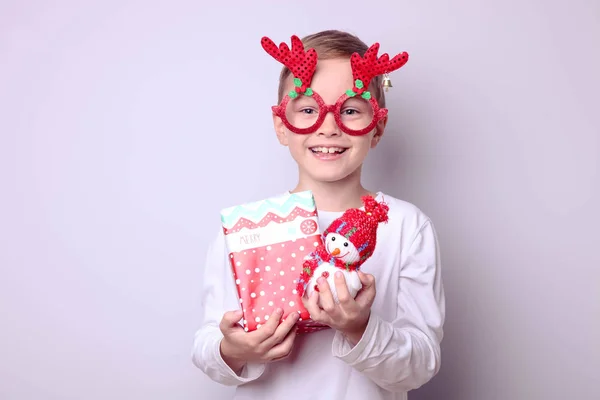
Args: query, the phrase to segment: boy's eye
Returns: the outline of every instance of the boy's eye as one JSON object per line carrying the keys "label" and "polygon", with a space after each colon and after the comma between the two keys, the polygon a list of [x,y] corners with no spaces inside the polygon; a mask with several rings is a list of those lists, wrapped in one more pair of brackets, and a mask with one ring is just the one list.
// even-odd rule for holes
{"label": "boy's eye", "polygon": [[314,113],[317,112],[313,109],[309,108],[305,108],[300,110],[301,113],[309,114],[309,115]]}
{"label": "boy's eye", "polygon": [[355,109],[345,109],[340,112],[344,115],[355,115],[359,113],[359,111]]}

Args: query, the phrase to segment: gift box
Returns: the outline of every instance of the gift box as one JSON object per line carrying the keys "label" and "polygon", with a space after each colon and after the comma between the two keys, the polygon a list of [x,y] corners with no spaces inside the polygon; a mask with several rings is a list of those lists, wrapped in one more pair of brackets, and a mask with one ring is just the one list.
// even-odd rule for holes
{"label": "gift box", "polygon": [[305,258],[323,242],[318,220],[315,202],[311,190],[297,193],[288,193],[263,200],[226,208],[221,211],[221,218],[227,250],[237,290],[237,294],[243,313],[243,328],[248,332],[258,329],[265,323],[277,307],[283,310],[282,320],[294,311],[301,315],[297,325],[300,334],[328,328],[312,321],[297,290],[297,285]]}

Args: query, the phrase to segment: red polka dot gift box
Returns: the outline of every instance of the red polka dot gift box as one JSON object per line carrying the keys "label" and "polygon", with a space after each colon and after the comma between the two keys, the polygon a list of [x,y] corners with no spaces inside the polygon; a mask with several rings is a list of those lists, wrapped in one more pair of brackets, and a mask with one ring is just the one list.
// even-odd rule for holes
{"label": "red polka dot gift box", "polygon": [[259,201],[226,208],[221,211],[221,219],[238,297],[243,314],[243,326],[246,331],[252,331],[260,328],[278,307],[284,310],[282,320],[293,312],[300,313],[300,318],[297,324],[300,334],[328,328],[312,321],[297,290],[297,285],[305,258],[323,243],[314,198],[311,191],[295,193],[287,193]]}

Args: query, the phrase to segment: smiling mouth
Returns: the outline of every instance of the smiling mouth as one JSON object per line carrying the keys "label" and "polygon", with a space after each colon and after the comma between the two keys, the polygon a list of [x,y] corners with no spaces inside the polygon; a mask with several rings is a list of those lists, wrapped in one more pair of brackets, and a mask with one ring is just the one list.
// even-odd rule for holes
{"label": "smiling mouth", "polygon": [[[337,258],[342,258],[346,255],[350,253],[348,252],[344,254],[332,255],[332,257]],[[327,251],[330,255],[331,253],[331,252],[329,248],[329,243],[327,243],[326,248]]]}
{"label": "smiling mouth", "polygon": [[315,154],[340,154],[344,153],[347,149],[348,148],[336,147],[310,147],[312,148],[308,148]]}

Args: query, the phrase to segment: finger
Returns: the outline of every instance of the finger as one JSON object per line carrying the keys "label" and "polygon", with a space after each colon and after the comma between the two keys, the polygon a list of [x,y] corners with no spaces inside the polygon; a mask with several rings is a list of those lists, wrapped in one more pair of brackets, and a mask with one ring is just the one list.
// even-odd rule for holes
{"label": "finger", "polygon": [[374,276],[370,274],[366,274],[359,270],[358,275],[363,287],[367,287],[374,286],[375,284],[375,278]]}
{"label": "finger", "polygon": [[361,286],[362,286],[359,292],[372,290],[376,288],[375,282],[375,278],[373,275],[369,274],[364,274],[363,272],[359,271],[359,278],[361,282]]}
{"label": "finger", "polygon": [[360,292],[357,296],[355,300],[358,305],[361,309],[364,308],[370,308],[372,305],[374,301],[375,297],[375,291],[373,290],[368,290],[366,291]]}
{"label": "finger", "polygon": [[243,315],[242,310],[236,310],[234,311],[229,311],[224,314],[221,320],[220,325],[220,329],[222,332],[224,334],[230,331],[239,327],[239,322]]}
{"label": "finger", "polygon": [[310,315],[310,317],[313,321],[328,324],[330,320],[325,312],[320,308],[318,304],[320,297],[320,293],[315,290],[305,304],[305,306]]}
{"label": "finger", "polygon": [[348,304],[351,298],[346,282],[344,274],[339,271],[335,273],[334,280],[337,294],[340,305],[344,306]]}
{"label": "finger", "polygon": [[305,292],[305,296],[302,297],[302,302],[304,306],[304,308],[307,308],[308,304],[310,300],[310,299],[306,294]]}
{"label": "finger", "polygon": [[270,349],[266,354],[266,358],[272,361],[276,361],[287,358],[293,349],[293,345],[297,336],[297,330],[292,328],[280,343]]}
{"label": "finger", "polygon": [[273,335],[265,340],[263,344],[266,348],[271,348],[283,342],[290,331],[295,330],[295,325],[299,318],[299,313],[295,312],[291,312],[287,317],[277,328]]}
{"label": "finger", "polygon": [[362,286],[362,289],[368,289],[376,286],[375,283],[375,278],[373,275],[369,274],[363,274],[365,273],[359,271],[359,278],[361,282]]}
{"label": "finger", "polygon": [[250,333],[250,335],[254,336],[258,343],[261,343],[270,338],[276,331],[281,321],[281,318],[283,314],[283,310],[277,307],[269,317],[267,321],[258,329]]}
{"label": "finger", "polygon": [[373,304],[376,294],[376,288],[374,282],[374,278],[367,278],[368,281],[363,284],[363,288],[359,292],[356,297],[355,300],[361,308],[369,307]]}
{"label": "finger", "polygon": [[319,292],[319,296],[321,300],[321,308],[328,313],[334,312],[335,307],[335,303],[327,280],[321,277],[316,281],[318,282]]}

